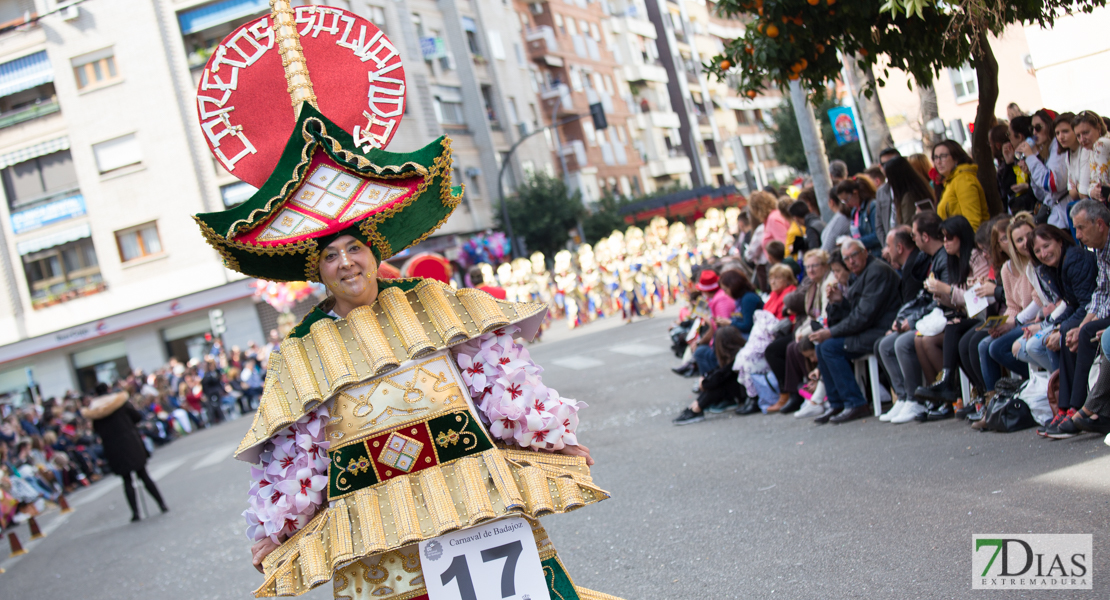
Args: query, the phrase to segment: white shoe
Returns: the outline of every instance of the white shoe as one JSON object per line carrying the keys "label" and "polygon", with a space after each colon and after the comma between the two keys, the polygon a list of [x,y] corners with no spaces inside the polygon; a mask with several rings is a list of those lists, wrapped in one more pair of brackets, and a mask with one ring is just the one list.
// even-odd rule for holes
{"label": "white shoe", "polygon": [[918,416],[926,412],[925,406],[915,401],[906,401],[904,408],[894,417],[890,421],[891,423],[898,424],[907,423],[913,421]]}
{"label": "white shoe", "polygon": [[816,417],[824,412],[824,405],[807,400],[799,410],[794,412],[793,416],[797,418]]}
{"label": "white shoe", "polygon": [[885,422],[890,422],[892,418],[896,417],[902,410],[905,407],[906,401],[901,400],[897,400],[888,412],[882,414],[879,418],[880,421]]}

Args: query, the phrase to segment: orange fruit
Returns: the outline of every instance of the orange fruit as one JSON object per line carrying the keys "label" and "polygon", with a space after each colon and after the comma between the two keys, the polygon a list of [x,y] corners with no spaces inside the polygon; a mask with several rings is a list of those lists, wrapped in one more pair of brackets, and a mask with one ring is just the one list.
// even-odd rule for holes
{"label": "orange fruit", "polygon": [[867,50],[862,48],[858,51],[860,55],[865,57],[869,54]]}
{"label": "orange fruit", "polygon": [[836,0],[826,0],[827,4],[827,5],[831,6],[835,4]]}
{"label": "orange fruit", "polygon": [[824,52],[825,50],[825,45],[820,43],[818,43],[817,45],[816,43],[816,48],[819,54]]}
{"label": "orange fruit", "polygon": [[764,24],[762,23],[760,23],[757,28],[757,30],[761,33],[763,33],[764,29]]}
{"label": "orange fruit", "polygon": [[806,69],[808,67],[808,63],[807,59],[803,58],[801,58],[798,63],[799,67],[799,71]]}
{"label": "orange fruit", "polygon": [[793,73],[788,76],[788,79],[792,81],[794,80],[798,80],[799,78],[799,74],[797,73]]}
{"label": "orange fruit", "polygon": [[786,24],[790,22],[790,18],[784,15],[784,16],[781,17],[783,23]]}
{"label": "orange fruit", "polygon": [[732,63],[728,60],[726,59],[721,61],[719,65],[722,70],[727,70],[732,67]]}
{"label": "orange fruit", "polygon": [[819,2],[821,0],[807,0],[808,4],[812,6],[816,6]]}
{"label": "orange fruit", "polygon": [[774,25],[771,25],[766,28],[766,35],[771,38],[775,38],[779,35],[779,31],[778,27]]}
{"label": "orange fruit", "polygon": [[750,46],[746,46],[745,48],[745,52],[750,55],[754,54],[753,53],[753,48]]}
{"label": "orange fruit", "polygon": [[746,94],[749,98],[753,99],[757,96],[757,92],[753,90],[749,90]]}

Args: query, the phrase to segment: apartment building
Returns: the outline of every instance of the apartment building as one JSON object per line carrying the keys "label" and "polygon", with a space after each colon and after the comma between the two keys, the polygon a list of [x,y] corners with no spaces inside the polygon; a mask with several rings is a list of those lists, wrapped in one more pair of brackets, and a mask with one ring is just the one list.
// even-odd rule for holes
{"label": "apartment building", "polygon": [[[560,167],[571,188],[580,191],[584,202],[594,203],[606,193],[630,196],[646,192],[641,172],[642,156],[635,150],[633,136],[636,126],[633,109],[627,100],[631,97],[622,67],[623,61],[609,33],[607,9],[601,2],[581,0],[551,2],[516,0],[514,4],[522,24],[526,24],[524,35],[528,54],[535,66],[533,82],[541,100],[541,117],[545,125],[563,123],[574,117],[585,117],[554,128],[553,142]],[[589,106],[599,102],[605,111],[608,127],[597,130],[589,116]]]}
{"label": "apartment building", "polygon": [[[251,282],[224,268],[217,254],[204,243],[189,215],[234,206],[255,191],[232,176],[210,155],[197,120],[195,90],[209,56],[228,33],[269,11],[268,0],[157,0],[147,3],[88,2],[56,12],[56,0],[0,0],[0,174],[4,195],[0,207],[0,263],[4,292],[0,297],[0,397],[25,396],[32,380],[46,396],[90,388],[136,369],[154,369],[173,356],[186,360],[207,351],[211,308],[223,310],[227,345],[263,343],[276,315],[252,298]],[[467,185],[466,199],[437,237],[424,242],[428,249],[456,245],[455,235],[493,227],[502,155],[523,134],[540,125],[540,108],[523,43],[523,25],[512,10],[493,0],[466,2],[407,0],[375,3],[337,0],[326,5],[357,12],[387,31],[405,61],[408,90],[406,115],[389,149],[410,151],[447,132],[453,139],[455,179]],[[509,188],[535,168],[553,172],[551,148],[540,135],[522,144],[504,178]],[[295,2],[300,17],[320,7]]]}

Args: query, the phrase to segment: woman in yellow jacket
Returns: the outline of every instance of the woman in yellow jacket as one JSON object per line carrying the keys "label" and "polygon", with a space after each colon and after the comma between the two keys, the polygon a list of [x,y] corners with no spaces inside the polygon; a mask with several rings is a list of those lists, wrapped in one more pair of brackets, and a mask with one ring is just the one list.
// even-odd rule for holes
{"label": "woman in yellow jacket", "polygon": [[963,215],[969,222],[974,230],[978,229],[979,225],[990,218],[983,188],[977,178],[977,167],[964,149],[954,140],[945,140],[934,147],[932,156],[936,171],[945,178],[944,191],[937,209],[938,216],[943,220],[956,215]]}

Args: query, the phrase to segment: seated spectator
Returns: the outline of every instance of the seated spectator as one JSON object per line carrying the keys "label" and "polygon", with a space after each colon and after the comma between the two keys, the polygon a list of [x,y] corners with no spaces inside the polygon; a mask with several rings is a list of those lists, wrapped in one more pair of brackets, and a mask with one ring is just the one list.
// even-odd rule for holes
{"label": "seated spectator", "polygon": [[983,323],[982,319],[968,314],[965,295],[978,282],[989,277],[989,264],[985,253],[978,248],[975,242],[975,233],[965,217],[958,215],[945,220],[941,226],[944,237],[944,246],[948,259],[948,282],[930,278],[924,283],[925,287],[946,310],[946,314],[956,315],[945,327],[941,334],[915,337],[915,347],[927,381],[936,378],[933,384],[918,387],[914,394],[915,400],[924,403],[927,412],[918,415],[918,420],[941,420],[955,416],[951,405],[959,396],[958,370],[961,359],[960,341],[963,334]]}
{"label": "seated spectator", "polygon": [[486,284],[481,269],[479,265],[474,265],[469,269],[468,273],[472,286],[491,295],[495,298],[502,300],[506,300],[507,294],[503,288]]}
{"label": "seated spectator", "polygon": [[1042,109],[1035,112],[1031,117],[1033,136],[1032,144],[1027,138],[1015,147],[1015,151],[1022,156],[1030,175],[1031,187],[1046,216],[1048,223],[1066,230],[1068,229],[1067,200],[1067,162],[1062,149],[1054,137],[1052,127],[1056,117],[1054,111]]}
{"label": "seated spectator", "polygon": [[987,358],[982,358],[982,345],[980,350],[986,389],[992,391],[1000,373],[990,362],[1005,368],[1015,375],[1024,378],[1028,377],[1028,364],[1018,359],[1012,351],[1013,345],[1023,337],[1024,331],[1023,327],[1044,317],[1033,286],[1028,277],[1030,258],[1026,241],[1033,231],[1035,225],[1031,214],[1023,211],[1013,216],[1007,228],[1006,241],[1009,259],[1000,271],[1005,297],[1005,308],[1002,316],[1006,316],[1006,321],[990,330],[990,338],[987,342]]}
{"label": "seated spectator", "polygon": [[[748,399],[758,397],[758,391],[752,376],[767,372],[770,368],[764,356],[766,349],[776,338],[780,330],[787,338],[794,315],[784,315],[783,299],[796,289],[794,274],[787,266],[779,264],[772,267],[769,276],[772,291],[762,310],[756,311],[753,329],[747,339],[747,343],[737,356],[733,369],[747,392]],[[781,399],[777,404],[773,400],[760,403],[760,408],[770,412],[777,412],[787,403]],[[775,411],[768,411],[768,407],[774,405]],[[779,325],[780,321],[785,321],[780,329]]]}
{"label": "seated spectator", "polygon": [[[1061,358],[1059,408],[1066,413],[1064,419],[1070,419],[1083,405],[1086,398],[1088,375],[1100,348],[1096,338],[1098,333],[1110,326],[1110,245],[1107,240],[1110,235],[1110,209],[1100,202],[1092,199],[1088,199],[1075,204],[1070,215],[1075,225],[1077,239],[1094,252],[1097,265],[1096,285],[1087,304],[1082,310],[1082,319],[1072,326],[1061,325],[1060,331],[1065,341],[1060,350]],[[1075,435],[1076,431],[1064,432],[1059,431],[1059,423],[1046,429],[1046,437],[1061,439]]]}
{"label": "seated spectator", "polygon": [[851,361],[865,355],[890,326],[898,310],[899,286],[898,275],[889,265],[868,254],[862,242],[854,239],[845,242],[841,248],[846,265],[856,277],[845,293],[834,285],[829,293],[829,326],[816,331],[809,336],[817,346],[818,363],[829,406],[823,414],[814,420],[818,423],[842,423],[867,415],[867,403],[854,377]]}
{"label": "seated spectator", "polygon": [[744,337],[733,327],[724,324],[715,331],[713,342],[713,349],[716,367],[703,378],[697,398],[672,422],[678,426],[703,421],[705,412],[722,412],[737,404],[737,398],[740,393],[740,385],[732,366],[735,356],[745,344]]}

